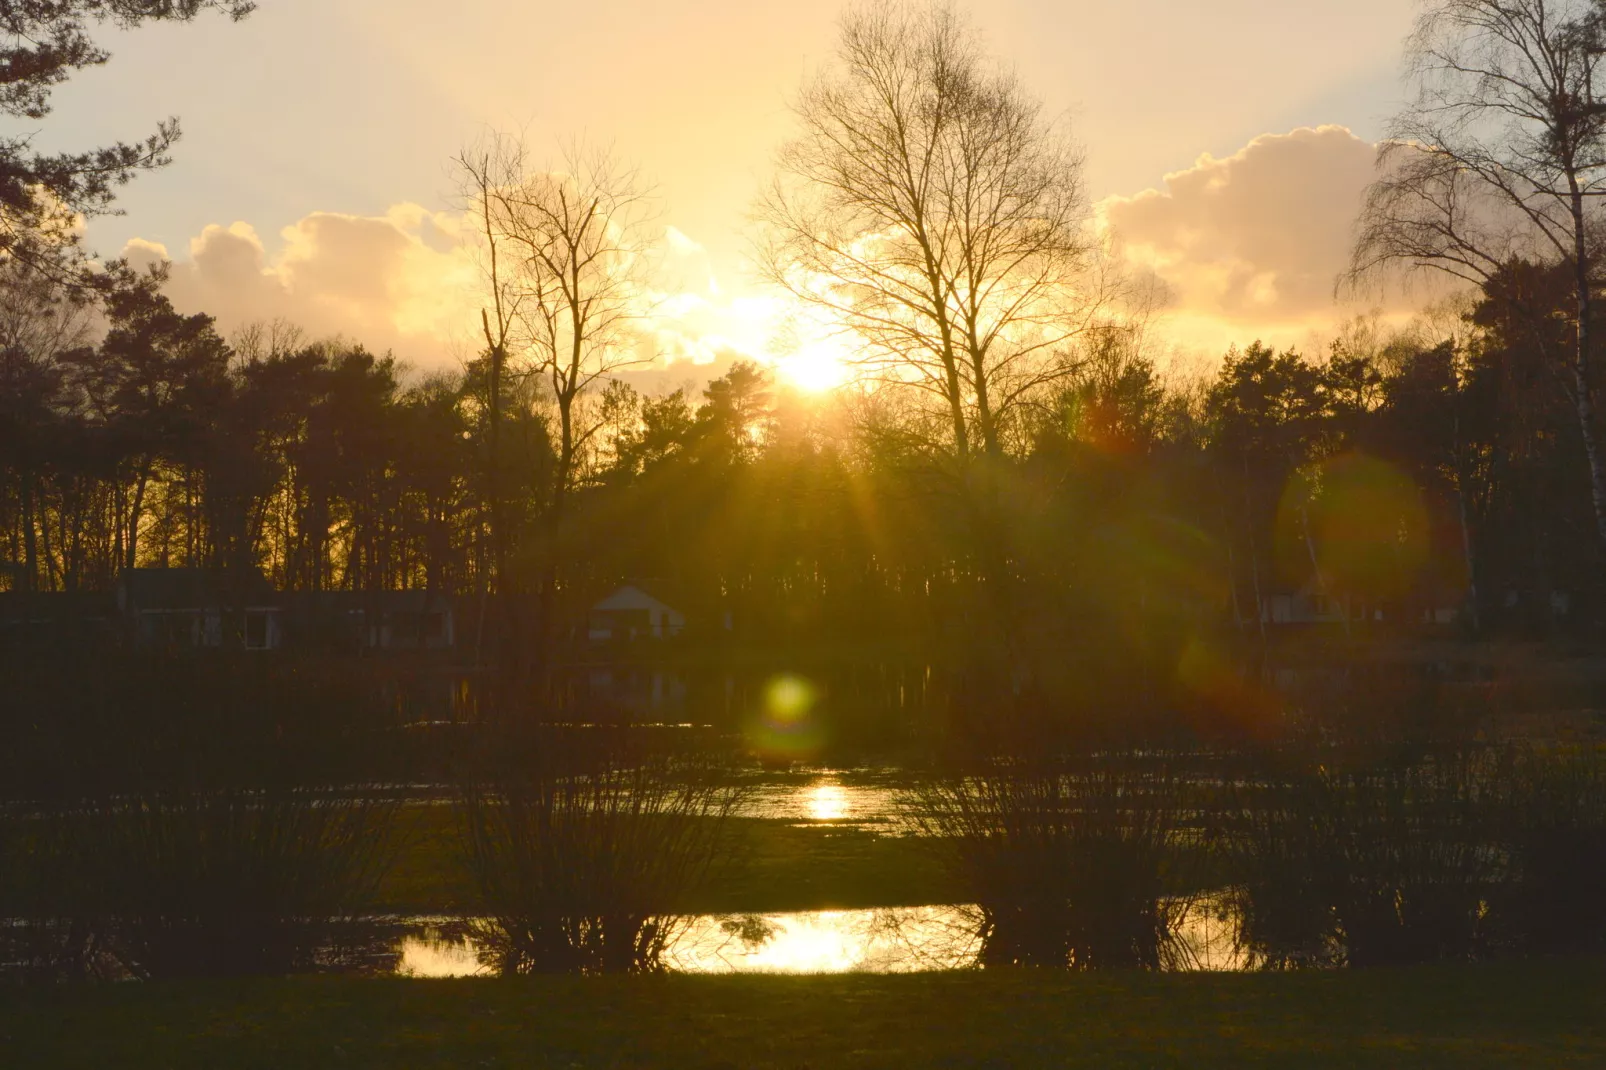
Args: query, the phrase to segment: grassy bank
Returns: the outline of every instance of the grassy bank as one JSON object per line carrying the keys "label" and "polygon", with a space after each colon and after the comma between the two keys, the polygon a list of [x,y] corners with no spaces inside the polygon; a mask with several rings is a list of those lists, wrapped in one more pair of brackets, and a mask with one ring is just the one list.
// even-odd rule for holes
{"label": "grassy bank", "polygon": [[[961,895],[924,847],[912,838],[881,835],[855,826],[801,825],[784,820],[738,819],[732,821],[733,860],[711,885],[679,908],[692,913],[751,912],[900,906],[955,902]],[[472,910],[473,894],[470,872],[457,855],[460,848],[453,810],[448,806],[408,807],[399,814],[401,852],[380,890],[380,908],[386,912],[420,914],[455,913]]]}
{"label": "grassy bank", "polygon": [[484,980],[433,982],[318,978],[195,985],[120,985],[0,993],[0,1061],[9,1066],[162,1068],[402,1067],[971,1067],[1082,1066],[1115,1067],[1578,1067],[1606,1065],[1606,961],[1568,960],[1354,972],[1202,976],[1001,972],[893,977],[686,977]]}

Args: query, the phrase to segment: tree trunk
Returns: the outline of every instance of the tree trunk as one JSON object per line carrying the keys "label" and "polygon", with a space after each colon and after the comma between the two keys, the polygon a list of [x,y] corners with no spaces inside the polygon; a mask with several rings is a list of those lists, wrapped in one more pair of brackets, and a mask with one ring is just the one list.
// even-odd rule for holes
{"label": "tree trunk", "polygon": [[37,586],[37,552],[35,524],[35,474],[30,463],[25,460],[22,478],[22,495],[21,508],[23,529],[24,557],[24,570],[22,580],[22,588],[24,592],[31,592]]}
{"label": "tree trunk", "polygon": [[134,496],[130,505],[127,527],[126,554],[123,568],[131,570],[136,568],[139,525],[142,514],[143,501],[150,476],[151,461],[147,459],[142,465],[137,479]]}
{"label": "tree trunk", "polygon": [[1478,634],[1481,630],[1480,612],[1476,574],[1476,563],[1465,491],[1464,465],[1461,460],[1461,450],[1459,430],[1459,413],[1453,423],[1455,439],[1456,463],[1455,493],[1464,561],[1467,575],[1466,606],[1473,634]]}
{"label": "tree trunk", "polygon": [[1574,175],[1569,173],[1573,229],[1574,276],[1577,322],[1574,359],[1572,363],[1574,403],[1591,479],[1591,496],[1600,544],[1606,550],[1606,462],[1600,447],[1594,400],[1594,387],[1592,374],[1593,326],[1593,299],[1591,289],[1587,225],[1584,214],[1584,196]]}
{"label": "tree trunk", "polygon": [[1267,651],[1266,610],[1260,579],[1260,570],[1257,543],[1254,533],[1255,522],[1249,469],[1246,454],[1243,458],[1243,469],[1246,529],[1248,533],[1252,587],[1255,602],[1254,611],[1256,615],[1262,652],[1262,671],[1265,671],[1264,659]]}
{"label": "tree trunk", "polygon": [[[1316,586],[1324,596],[1337,601],[1333,593],[1329,588],[1319,563],[1319,559],[1311,529],[1308,511],[1308,501],[1301,501],[1300,518],[1303,537]],[[1343,601],[1343,625],[1346,638],[1351,636],[1350,605],[1347,595]]]}
{"label": "tree trunk", "polygon": [[1245,624],[1241,608],[1241,601],[1237,581],[1234,545],[1235,541],[1226,509],[1226,491],[1222,484],[1222,474],[1219,466],[1215,464],[1210,465],[1215,477],[1218,503],[1220,507],[1222,527],[1226,552],[1227,574],[1228,586],[1235,626],[1241,635]]}

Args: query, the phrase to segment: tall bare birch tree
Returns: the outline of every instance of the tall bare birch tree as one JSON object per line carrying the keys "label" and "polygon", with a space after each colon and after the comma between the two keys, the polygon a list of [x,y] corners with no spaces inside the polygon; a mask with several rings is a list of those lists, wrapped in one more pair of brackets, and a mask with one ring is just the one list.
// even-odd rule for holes
{"label": "tall bare birch tree", "polygon": [[[1598,0],[1438,0],[1421,16],[1408,43],[1409,73],[1415,99],[1395,120],[1379,152],[1379,176],[1367,194],[1350,273],[1356,279],[1398,263],[1431,269],[1480,285],[1520,258],[1571,267],[1574,305],[1568,350],[1554,356],[1573,405],[1590,473],[1592,502],[1600,538],[1606,542],[1606,456],[1602,455],[1597,398],[1595,285],[1599,285],[1599,198],[1606,194],[1606,102],[1602,92],[1602,7]],[[1541,343],[1549,331],[1534,332]]]}
{"label": "tall bare birch tree", "polygon": [[485,257],[486,304],[481,324],[494,379],[503,375],[538,376],[553,407],[557,461],[548,512],[560,519],[578,478],[580,458],[603,425],[601,414],[588,404],[599,385],[621,371],[651,362],[651,353],[643,348],[640,327],[651,310],[650,271],[654,204],[637,171],[606,150],[572,143],[551,166],[532,168],[527,148],[514,136],[494,135],[458,158]]}
{"label": "tall bare birch tree", "polygon": [[550,634],[557,577],[556,547],[571,496],[579,480],[581,458],[607,421],[600,405],[592,402],[600,386],[624,369],[649,363],[653,354],[643,348],[640,326],[650,310],[649,272],[653,205],[637,171],[606,150],[572,142],[552,165],[536,168],[525,145],[516,137],[498,133],[458,159],[483,245],[487,302],[481,318],[491,369],[493,443],[503,375],[538,377],[552,406],[556,462],[543,514],[545,536],[537,568],[541,610],[534,646],[543,653]]}
{"label": "tall bare birch tree", "polygon": [[526,175],[520,183],[496,191],[494,220],[515,263],[513,283],[524,358],[533,372],[542,377],[556,409],[558,458],[551,505],[555,518],[562,519],[566,498],[577,482],[580,456],[605,423],[590,401],[597,386],[626,369],[650,363],[653,354],[643,348],[640,327],[651,309],[649,278],[653,205],[638,172],[607,150],[572,144],[552,168]]}
{"label": "tall bare birch tree", "polygon": [[489,458],[486,467],[487,495],[491,521],[490,541],[495,585],[506,586],[509,553],[507,511],[501,476],[502,456],[501,439],[504,380],[519,309],[519,295],[513,283],[514,271],[504,250],[505,240],[498,225],[497,201],[501,190],[517,183],[523,175],[523,148],[518,142],[493,134],[466,148],[452,161],[458,177],[461,204],[479,243],[484,303],[479,311],[487,365],[487,421]]}
{"label": "tall bare birch tree", "polygon": [[757,214],[765,228],[760,257],[766,276],[855,338],[863,375],[920,389],[936,400],[952,432],[952,447],[961,459],[1002,452],[1009,418],[1038,388],[1068,372],[1067,351],[1090,320],[1091,253],[1079,152],[1007,70],[988,58],[974,30],[949,6],[888,2],[851,11],[842,21],[837,63],[806,86],[794,106],[801,132],[779,153],[777,178],[759,202]]}

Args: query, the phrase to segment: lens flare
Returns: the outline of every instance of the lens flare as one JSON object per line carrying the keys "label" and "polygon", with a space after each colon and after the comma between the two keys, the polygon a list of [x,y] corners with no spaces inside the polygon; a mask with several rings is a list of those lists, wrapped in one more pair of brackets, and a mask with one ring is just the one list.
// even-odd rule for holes
{"label": "lens flare", "polygon": [[1259,736],[1274,731],[1280,721],[1280,707],[1274,697],[1251,680],[1235,665],[1227,652],[1201,636],[1193,635],[1183,646],[1178,666],[1178,679],[1187,695],[1216,723],[1225,723],[1251,736]]}
{"label": "lens flare", "polygon": [[1288,577],[1300,576],[1314,566],[1331,592],[1371,598],[1394,598],[1410,588],[1429,554],[1429,520],[1418,489],[1410,476],[1385,461],[1356,452],[1335,457],[1291,479],[1279,508],[1277,524],[1278,555],[1281,569]]}
{"label": "lens flare", "polygon": [[783,675],[772,680],[765,689],[765,703],[767,715],[771,720],[782,723],[795,722],[807,716],[815,702],[815,695],[812,686],[803,678],[792,675]]}
{"label": "lens flare", "polygon": [[824,739],[815,711],[820,696],[817,687],[806,678],[795,674],[782,674],[771,679],[763,689],[760,707],[744,726],[744,733],[751,748],[759,757],[770,760],[793,760],[809,758],[821,751]]}

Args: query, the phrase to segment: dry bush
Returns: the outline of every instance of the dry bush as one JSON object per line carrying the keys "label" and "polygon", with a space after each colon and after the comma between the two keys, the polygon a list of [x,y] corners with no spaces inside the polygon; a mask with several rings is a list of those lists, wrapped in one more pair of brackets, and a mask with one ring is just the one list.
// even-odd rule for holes
{"label": "dry bush", "polygon": [[460,802],[467,858],[479,892],[483,922],[475,935],[500,973],[553,972],[584,973],[651,972],[662,968],[663,955],[690,920],[675,913],[731,850],[728,820],[743,795],[724,758],[703,752],[649,749],[632,741],[629,729],[549,728],[506,748],[496,763],[463,785]]}
{"label": "dry bush", "polygon": [[1513,787],[1503,820],[1503,835],[1510,864],[1510,879],[1493,898],[1491,924],[1498,941],[1507,949],[1531,953],[1573,953],[1606,949],[1606,758],[1597,752],[1520,753],[1513,764]]}
{"label": "dry bush", "polygon": [[982,965],[1018,964],[1077,968],[1174,967],[1185,964],[1189,953],[1177,934],[1199,887],[1192,871],[1203,853],[1188,785],[1168,770],[1133,761],[1103,759],[1072,769],[1061,763],[1000,758],[964,772],[932,776],[911,789],[905,799],[906,812],[978,907]]}
{"label": "dry bush", "polygon": [[321,966],[347,925],[365,911],[391,858],[390,832],[395,801],[298,789],[262,791],[234,790],[166,792],[107,802],[85,817],[83,866],[97,892],[99,918],[110,953],[135,977],[166,978],[285,974]]}
{"label": "dry bush", "polygon": [[1231,837],[1241,944],[1255,963],[1272,968],[1345,962],[1355,967],[1474,957],[1484,950],[1488,934],[1485,921],[1489,898],[1505,873],[1498,828],[1507,787],[1497,755],[1478,750],[1446,750],[1428,755],[1345,767],[1335,754],[1314,757],[1290,775],[1247,790]]}

